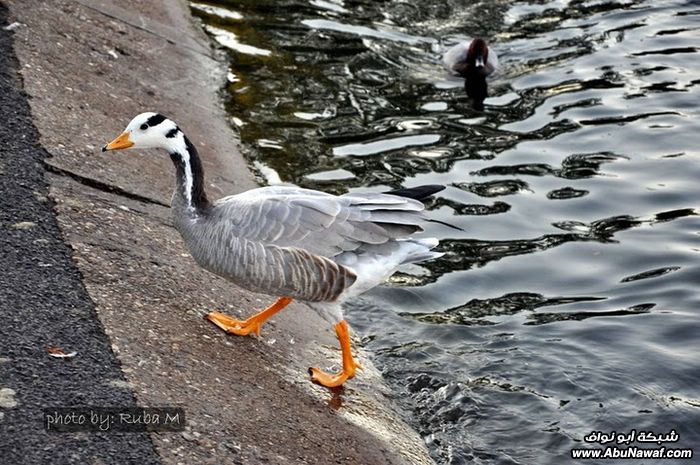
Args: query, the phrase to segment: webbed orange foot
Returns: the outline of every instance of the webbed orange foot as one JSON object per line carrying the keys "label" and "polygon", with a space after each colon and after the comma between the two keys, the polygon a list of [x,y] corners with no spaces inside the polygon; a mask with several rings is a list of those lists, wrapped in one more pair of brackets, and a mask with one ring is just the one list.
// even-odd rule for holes
{"label": "webbed orange foot", "polygon": [[331,388],[340,386],[346,381],[354,377],[356,370],[364,368],[352,357],[350,342],[349,329],[347,321],[343,320],[335,326],[336,331],[341,347],[343,363],[343,367],[340,373],[336,374],[330,374],[323,371],[318,368],[310,368],[309,371],[312,381],[323,386]]}
{"label": "webbed orange foot", "polygon": [[344,366],[341,372],[337,374],[330,374],[318,368],[309,368],[309,372],[311,376],[311,380],[316,383],[325,387],[331,388],[343,385],[347,380],[352,379],[355,375],[355,370],[364,368],[358,363],[353,361],[353,363],[349,369]]}
{"label": "webbed orange foot", "polygon": [[287,306],[293,299],[286,297],[281,297],[276,302],[266,309],[252,316],[246,320],[238,320],[217,311],[211,312],[205,317],[210,321],[225,331],[236,335],[243,336],[253,333],[260,337],[262,325],[273,315]]}
{"label": "webbed orange foot", "polygon": [[252,317],[247,320],[238,320],[217,311],[209,313],[206,318],[220,328],[229,333],[241,336],[246,336],[253,332],[259,337],[263,323],[257,320]]}

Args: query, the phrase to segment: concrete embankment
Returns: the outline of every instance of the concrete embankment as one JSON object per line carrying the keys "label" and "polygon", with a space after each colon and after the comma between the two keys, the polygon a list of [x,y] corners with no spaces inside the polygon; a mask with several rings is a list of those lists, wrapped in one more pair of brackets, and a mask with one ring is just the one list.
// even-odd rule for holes
{"label": "concrete embankment", "polygon": [[[236,147],[236,141],[216,96],[224,71],[206,37],[191,20],[185,4],[177,0],[159,2],[88,0],[8,0],[10,22],[15,22],[14,45],[40,143],[51,156],[43,162],[61,229],[97,314],[86,313],[83,318],[98,318],[121,365],[125,381],[109,384],[123,390],[125,402],[134,398],[139,406],[181,406],[187,411],[188,427],[183,433],[153,433],[148,437],[162,463],[385,464],[432,463],[417,435],[403,424],[390,409],[380,376],[370,367],[339,394],[311,385],[305,368],[312,365],[327,367],[340,359],[330,325],[304,305],[295,304],[263,328],[263,339],[229,337],[201,318],[213,308],[241,317],[269,304],[272,298],[244,291],[196,267],[171,223],[168,206],[174,171],[166,154],[156,152],[100,154],[99,147],[120,132],[133,116],[143,111],[157,110],[173,118],[200,149],[207,175],[207,188],[213,198],[254,187],[253,179]],[[81,350],[72,362],[109,364],[95,354]],[[96,347],[92,350],[108,353],[109,347]],[[104,463],[137,463],[127,459]],[[39,417],[33,427],[42,428]]]}

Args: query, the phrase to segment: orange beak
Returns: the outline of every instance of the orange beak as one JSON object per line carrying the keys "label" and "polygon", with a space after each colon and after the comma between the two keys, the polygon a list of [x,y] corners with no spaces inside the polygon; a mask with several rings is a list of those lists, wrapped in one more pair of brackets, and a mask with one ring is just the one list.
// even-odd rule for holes
{"label": "orange beak", "polygon": [[103,152],[109,150],[119,150],[128,148],[134,145],[134,142],[131,141],[129,137],[129,132],[124,132],[101,149]]}

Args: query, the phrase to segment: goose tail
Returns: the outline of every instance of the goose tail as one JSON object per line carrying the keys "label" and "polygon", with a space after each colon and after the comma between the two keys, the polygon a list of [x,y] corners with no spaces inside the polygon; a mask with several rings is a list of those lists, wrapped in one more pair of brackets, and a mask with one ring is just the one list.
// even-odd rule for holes
{"label": "goose tail", "polygon": [[416,239],[410,238],[397,240],[388,243],[376,245],[367,245],[360,251],[346,252],[334,258],[337,263],[351,269],[357,276],[357,281],[345,291],[342,299],[358,295],[380,284],[393,274],[401,265],[420,262],[441,257],[443,253],[431,251],[438,245],[438,238],[426,238]]}
{"label": "goose tail", "polygon": [[434,252],[432,249],[436,247],[439,242],[437,238],[425,238],[421,239],[409,239],[402,242],[406,242],[406,255],[400,263],[402,264],[415,263],[442,257],[445,254],[441,252]]}

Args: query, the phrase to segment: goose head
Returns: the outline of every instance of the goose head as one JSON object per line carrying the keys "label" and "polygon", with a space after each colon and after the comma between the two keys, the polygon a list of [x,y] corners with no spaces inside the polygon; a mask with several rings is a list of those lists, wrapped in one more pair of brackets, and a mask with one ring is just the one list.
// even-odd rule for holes
{"label": "goose head", "polygon": [[173,150],[174,146],[177,142],[178,136],[181,132],[176,123],[175,123],[159,113],[153,112],[146,112],[138,115],[132,119],[122,133],[116,138],[102,148],[102,151],[115,150],[120,150],[130,148],[139,148],[143,149],[154,148],[161,148],[169,151]]}
{"label": "goose head", "polygon": [[178,127],[176,123],[159,113],[153,112],[146,112],[138,115],[132,119],[120,135],[102,148],[102,152],[132,148],[139,148],[143,149],[158,148],[166,150],[175,166],[177,183],[174,198],[178,205],[187,211],[196,214],[209,208],[209,203],[204,189],[203,170],[202,164],[195,147]]}

